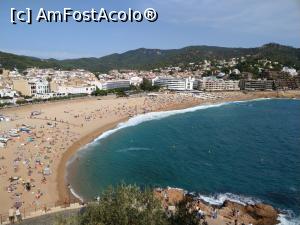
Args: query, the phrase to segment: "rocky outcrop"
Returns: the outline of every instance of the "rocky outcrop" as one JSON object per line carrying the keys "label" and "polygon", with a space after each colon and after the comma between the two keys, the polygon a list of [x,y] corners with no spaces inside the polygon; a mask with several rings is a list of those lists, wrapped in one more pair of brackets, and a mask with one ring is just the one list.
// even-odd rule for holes
{"label": "rocky outcrop", "polygon": [[[258,225],[275,225],[279,223],[278,218],[279,211],[273,207],[269,205],[261,203],[253,204],[242,204],[235,202],[227,200],[226,199],[222,205],[212,205],[202,199],[198,199],[189,195],[185,195],[185,192],[180,189],[167,188],[169,189],[162,189],[156,193],[160,200],[162,201],[165,208],[169,205],[174,205],[184,198],[187,198],[190,203],[191,210],[195,210],[196,211],[201,210],[205,215],[208,224],[236,224],[243,225],[241,224],[249,225],[247,224]],[[212,218],[212,212],[217,210],[218,217],[217,220]]]}

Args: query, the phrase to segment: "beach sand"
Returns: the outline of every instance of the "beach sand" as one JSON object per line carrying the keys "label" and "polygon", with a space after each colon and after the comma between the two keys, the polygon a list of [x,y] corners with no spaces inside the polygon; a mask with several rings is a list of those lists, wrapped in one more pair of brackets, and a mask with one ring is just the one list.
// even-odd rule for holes
{"label": "beach sand", "polygon": [[[0,109],[0,114],[10,117],[10,121],[0,122],[0,136],[6,135],[10,133],[17,133],[20,137],[11,137],[6,146],[0,149],[0,214],[7,214],[10,207],[16,204],[21,205],[22,214],[46,207],[49,208],[69,200],[70,195],[65,178],[66,163],[76,151],[96,138],[102,133],[113,128],[118,124],[135,115],[155,111],[163,111],[175,109],[180,109],[202,104],[212,104],[216,103],[270,97],[285,97],[289,98],[300,97],[300,91],[288,91],[286,92],[225,92],[211,93],[217,98],[211,99],[201,99],[186,95],[174,94],[160,94],[155,97],[146,96],[123,98],[116,98],[115,96],[95,97],[39,104],[4,109]],[[26,128],[21,133],[11,130],[22,128]],[[32,111],[36,111],[40,115],[31,116]],[[29,191],[25,188],[27,181],[30,187]]]}

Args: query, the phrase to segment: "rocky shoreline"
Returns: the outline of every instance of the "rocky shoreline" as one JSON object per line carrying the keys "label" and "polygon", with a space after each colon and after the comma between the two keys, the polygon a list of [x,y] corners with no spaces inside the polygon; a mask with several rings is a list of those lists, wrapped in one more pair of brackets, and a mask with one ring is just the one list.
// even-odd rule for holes
{"label": "rocky shoreline", "polygon": [[182,189],[174,188],[168,188],[164,189],[158,188],[155,191],[155,195],[161,200],[163,205],[165,209],[171,213],[175,213],[175,206],[180,202],[184,200],[188,203],[189,211],[201,216],[203,224],[214,225],[214,224],[227,225],[233,224],[248,225],[275,225],[280,222],[278,219],[279,215],[279,211],[270,205],[262,203],[256,203],[250,204],[244,203],[244,204],[232,201],[233,200],[225,200],[222,204],[218,205],[212,204],[204,200],[193,194],[188,193]]}

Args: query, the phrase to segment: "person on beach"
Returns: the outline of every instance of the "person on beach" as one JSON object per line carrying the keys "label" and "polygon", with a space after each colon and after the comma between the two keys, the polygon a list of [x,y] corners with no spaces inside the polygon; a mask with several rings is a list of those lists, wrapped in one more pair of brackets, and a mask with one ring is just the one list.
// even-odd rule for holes
{"label": "person on beach", "polygon": [[17,222],[21,222],[22,220],[21,212],[20,211],[18,207],[16,210],[15,216],[16,214]]}
{"label": "person on beach", "polygon": [[217,219],[217,209],[215,208],[213,208],[211,214],[212,219]]}
{"label": "person on beach", "polygon": [[9,220],[10,224],[14,224],[15,215],[14,214],[14,209],[12,206],[9,210]]}

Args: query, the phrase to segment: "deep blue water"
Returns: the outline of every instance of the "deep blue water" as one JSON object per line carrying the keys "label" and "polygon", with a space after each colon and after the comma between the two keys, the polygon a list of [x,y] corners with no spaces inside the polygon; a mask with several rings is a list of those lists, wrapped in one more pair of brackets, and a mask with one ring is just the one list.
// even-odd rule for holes
{"label": "deep blue water", "polygon": [[245,102],[228,104],[222,106],[174,115],[158,120],[147,121],[136,126],[124,128],[97,142],[77,154],[77,159],[70,165],[72,173],[69,177],[69,181],[77,193],[87,199],[95,197],[104,187],[122,182],[164,187],[168,186],[179,187],[206,195],[222,193],[228,193],[255,198],[283,209],[293,210],[296,214],[300,214],[300,100],[269,100]]}

